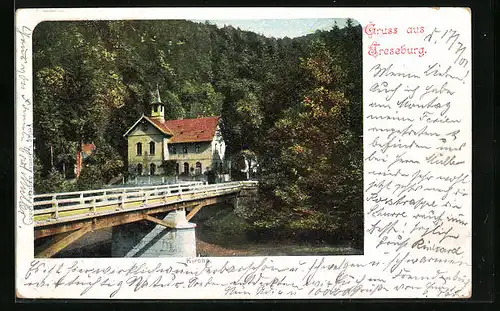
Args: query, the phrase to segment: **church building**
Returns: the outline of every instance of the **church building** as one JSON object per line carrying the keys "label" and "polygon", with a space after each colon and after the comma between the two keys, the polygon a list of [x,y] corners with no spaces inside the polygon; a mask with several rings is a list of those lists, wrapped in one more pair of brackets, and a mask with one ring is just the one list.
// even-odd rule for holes
{"label": "church building", "polygon": [[124,135],[128,142],[128,171],[135,175],[158,175],[166,173],[162,164],[169,160],[174,164],[175,175],[200,175],[210,170],[221,173],[225,167],[224,157],[225,153],[225,143],[220,132],[220,116],[190,119],[164,120],[164,105],[161,101],[158,89],[152,96],[150,115],[142,115]]}

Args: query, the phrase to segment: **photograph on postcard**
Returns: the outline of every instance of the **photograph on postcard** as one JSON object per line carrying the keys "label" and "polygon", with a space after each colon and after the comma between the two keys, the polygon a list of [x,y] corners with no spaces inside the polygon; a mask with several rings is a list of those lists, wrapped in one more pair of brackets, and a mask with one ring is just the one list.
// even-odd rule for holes
{"label": "photograph on postcard", "polygon": [[46,21],[38,24],[33,33],[34,237],[35,257],[171,257],[363,255],[364,228],[363,223],[362,28],[353,18],[310,19]]}

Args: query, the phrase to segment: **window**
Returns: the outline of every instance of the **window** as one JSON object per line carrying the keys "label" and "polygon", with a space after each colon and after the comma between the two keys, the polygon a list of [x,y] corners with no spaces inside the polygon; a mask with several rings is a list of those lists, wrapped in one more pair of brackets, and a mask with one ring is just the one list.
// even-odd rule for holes
{"label": "window", "polygon": [[176,163],[175,169],[176,171],[176,175],[179,175],[180,170],[180,166],[179,163]]}
{"label": "window", "polygon": [[184,163],[184,172],[185,174],[189,174],[189,164],[188,163]]}
{"label": "window", "polygon": [[142,155],[142,142],[141,144],[140,142],[136,144],[137,155],[139,156]]}
{"label": "window", "polygon": [[155,175],[156,169],[156,165],[153,163],[151,163],[150,166],[150,175]]}
{"label": "window", "polygon": [[158,105],[153,105],[154,112],[158,112]]}
{"label": "window", "polygon": [[171,152],[172,154],[176,154],[176,147],[171,147]]}
{"label": "window", "polygon": [[198,175],[200,175],[202,171],[202,166],[200,162],[196,162],[196,168],[195,173]]}
{"label": "window", "polygon": [[186,154],[188,153],[188,149],[187,146],[184,146],[183,149],[183,153]]}
{"label": "window", "polygon": [[219,164],[219,172],[222,173],[223,173],[223,166],[222,162],[220,163]]}
{"label": "window", "polygon": [[200,146],[201,145],[197,144],[195,146],[195,152],[198,153],[200,152]]}
{"label": "window", "polygon": [[149,153],[150,155],[154,155],[155,153],[155,142],[150,142],[149,145],[149,151],[150,149]]}
{"label": "window", "polygon": [[137,167],[137,171],[138,175],[142,175],[143,171],[143,166],[142,164],[138,164]]}

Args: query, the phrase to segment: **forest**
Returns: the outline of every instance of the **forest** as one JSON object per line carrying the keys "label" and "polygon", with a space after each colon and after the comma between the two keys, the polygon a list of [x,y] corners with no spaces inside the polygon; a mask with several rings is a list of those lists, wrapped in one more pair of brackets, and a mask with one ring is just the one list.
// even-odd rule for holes
{"label": "forest", "polygon": [[[35,186],[35,193],[84,190],[102,187],[118,176],[126,175],[127,146],[123,134],[143,113],[147,114],[150,92],[158,87],[166,109],[166,119],[222,115],[222,132],[227,148],[226,153],[235,159],[244,155],[258,162],[258,179],[262,202],[240,215],[250,229],[287,237],[296,235],[304,238],[313,231],[315,239],[344,239],[362,242],[363,225],[362,71],[361,27],[350,19],[342,29],[337,26],[295,38],[271,38],[229,26],[219,28],[209,22],[199,23],[185,20],[143,21],[120,21],[44,22],[36,27],[33,35]],[[79,179],[74,178],[73,168],[81,142],[94,142],[98,151],[86,160]]]}

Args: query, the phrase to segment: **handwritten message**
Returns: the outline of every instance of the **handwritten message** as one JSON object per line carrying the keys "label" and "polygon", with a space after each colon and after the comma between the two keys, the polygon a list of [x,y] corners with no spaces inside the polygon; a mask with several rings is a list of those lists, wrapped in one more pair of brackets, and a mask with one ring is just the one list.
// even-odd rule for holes
{"label": "handwritten message", "polygon": [[[355,17],[363,27],[364,175],[364,227],[365,233],[364,254],[360,256],[200,258],[187,259],[179,258],[37,259],[22,257],[16,276],[19,296],[38,298],[88,298],[215,299],[386,298],[466,298],[471,295],[471,59],[470,17],[462,8],[436,10],[424,9],[416,11],[411,9],[391,10],[384,9],[331,11],[332,15]],[[18,224],[25,226],[32,224],[33,146],[31,110],[33,103],[31,91],[31,27],[17,26],[17,117],[19,216]],[[123,11],[128,18],[133,17],[133,11]],[[25,245],[32,245],[33,240],[27,240]]]}
{"label": "handwritten message", "polygon": [[31,62],[31,50],[30,50],[32,35],[32,30],[26,26],[16,27],[17,52],[18,58],[16,62],[16,79],[17,101],[16,109],[18,110],[17,127],[17,143],[18,161],[17,165],[18,175],[18,186],[19,190],[18,209],[19,215],[24,225],[29,225],[33,223],[33,205],[32,201],[33,189],[33,144],[32,121],[32,88],[31,84],[32,78],[32,73],[28,66]]}
{"label": "handwritten message", "polygon": [[[426,295],[431,291],[438,297],[461,296],[470,284],[470,182],[470,93],[465,85],[470,72],[468,47],[464,42],[464,34],[451,27],[422,26],[412,27],[387,28],[377,29],[375,24],[369,24],[363,29],[371,41],[367,54],[374,64],[369,66],[367,83],[369,102],[365,120],[366,179],[365,196],[368,210],[366,219],[367,239],[376,249],[391,258],[392,267],[384,270],[399,289],[408,288],[422,290],[421,294]],[[400,47],[383,50],[384,42],[396,42]]]}

